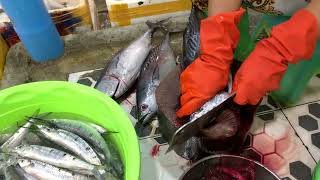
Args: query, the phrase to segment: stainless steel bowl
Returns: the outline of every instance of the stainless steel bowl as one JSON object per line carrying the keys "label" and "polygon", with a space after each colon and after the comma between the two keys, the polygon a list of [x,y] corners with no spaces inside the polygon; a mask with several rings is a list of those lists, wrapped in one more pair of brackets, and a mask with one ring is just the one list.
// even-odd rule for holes
{"label": "stainless steel bowl", "polygon": [[214,155],[205,158],[199,161],[192,166],[185,174],[181,176],[180,180],[210,180],[214,179],[219,180],[228,180],[232,179],[237,180],[280,180],[280,179],[277,175],[261,164],[253,160],[246,158],[238,156],[230,155]]}

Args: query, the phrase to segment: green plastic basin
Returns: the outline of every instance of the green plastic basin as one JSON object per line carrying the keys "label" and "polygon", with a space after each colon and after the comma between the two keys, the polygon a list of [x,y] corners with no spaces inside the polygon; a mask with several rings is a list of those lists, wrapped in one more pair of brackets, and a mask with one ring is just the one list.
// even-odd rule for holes
{"label": "green plastic basin", "polygon": [[138,139],[131,122],[126,114],[116,102],[102,93],[92,88],[82,85],[73,83],[53,81],[46,82],[48,81],[25,84],[13,87],[0,91],[0,133],[5,133],[17,128],[17,123],[21,124],[25,120],[25,116],[30,116],[38,109],[42,112],[63,112],[77,114],[87,118],[90,121],[106,128],[109,130],[119,132],[110,135],[110,139],[114,143],[118,150],[122,159],[125,169],[125,180],[138,180],[140,173],[140,153]]}
{"label": "green plastic basin", "polygon": [[313,180],[320,180],[320,160],[314,170],[313,176]]}

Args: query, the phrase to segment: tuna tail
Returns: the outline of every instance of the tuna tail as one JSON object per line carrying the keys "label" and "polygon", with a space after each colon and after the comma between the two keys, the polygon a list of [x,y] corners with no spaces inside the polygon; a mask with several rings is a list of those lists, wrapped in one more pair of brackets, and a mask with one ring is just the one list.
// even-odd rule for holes
{"label": "tuna tail", "polygon": [[170,18],[171,17],[165,19],[154,23],[155,22],[147,21],[146,23],[148,27],[154,31],[159,28],[161,28],[159,29],[163,32],[168,32],[168,30],[166,26],[165,27],[165,23],[167,23]]}
{"label": "tuna tail", "polygon": [[103,175],[99,170],[98,168],[95,168],[92,173],[93,173],[93,176],[98,180],[104,180],[104,176]]}

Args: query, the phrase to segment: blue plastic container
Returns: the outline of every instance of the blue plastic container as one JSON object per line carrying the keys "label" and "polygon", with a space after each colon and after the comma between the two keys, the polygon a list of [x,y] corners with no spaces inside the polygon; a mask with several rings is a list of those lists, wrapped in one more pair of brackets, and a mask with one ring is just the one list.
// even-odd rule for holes
{"label": "blue plastic container", "polygon": [[33,59],[38,62],[42,62],[55,59],[59,57],[63,54],[64,49],[64,45],[62,40],[42,0],[0,0],[2,6],[6,13],[10,18],[13,24],[16,31],[25,47]]}

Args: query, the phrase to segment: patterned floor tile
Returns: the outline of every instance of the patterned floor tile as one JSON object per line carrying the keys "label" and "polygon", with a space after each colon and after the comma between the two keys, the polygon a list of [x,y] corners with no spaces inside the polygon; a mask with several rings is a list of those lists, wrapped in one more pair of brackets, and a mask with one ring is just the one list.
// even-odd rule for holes
{"label": "patterned floor tile", "polygon": [[314,158],[318,161],[320,160],[320,128],[319,130],[320,122],[320,101],[318,102],[313,103],[286,109],[284,111],[285,115],[286,115],[299,136],[307,147]]}
{"label": "patterned floor tile", "polygon": [[257,114],[263,114],[261,113],[271,112],[277,110],[279,110],[280,109],[275,101],[273,100],[271,96],[265,96],[259,106],[257,110]]}
{"label": "patterned floor tile", "polygon": [[312,78],[309,83],[305,90],[305,91],[299,102],[295,103],[298,104],[296,105],[303,104],[311,102],[319,101],[320,99],[320,78],[315,76],[315,77]]}
{"label": "patterned floor tile", "polygon": [[[315,166],[315,162],[299,138],[295,133],[289,122],[286,118],[281,111],[275,111],[273,112],[268,112],[264,114],[257,115],[250,131],[250,145],[247,147],[242,155],[256,160],[260,162],[274,172],[280,177],[286,179],[308,180],[311,179],[311,173]],[[298,168],[302,168],[302,170],[298,172]]]}

